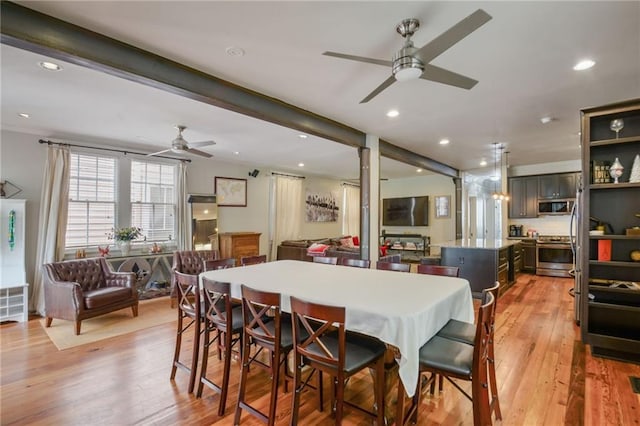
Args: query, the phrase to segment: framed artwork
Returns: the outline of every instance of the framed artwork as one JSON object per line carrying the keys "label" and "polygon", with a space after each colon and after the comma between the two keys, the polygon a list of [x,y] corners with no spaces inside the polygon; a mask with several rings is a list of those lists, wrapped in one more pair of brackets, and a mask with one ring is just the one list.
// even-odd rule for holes
{"label": "framed artwork", "polygon": [[435,218],[446,218],[450,217],[450,201],[451,197],[447,195],[443,196],[435,196]]}
{"label": "framed artwork", "polygon": [[339,207],[337,203],[338,197],[336,193],[328,192],[324,193],[314,192],[307,190],[305,204],[305,216],[306,222],[337,222],[339,215]]}
{"label": "framed artwork", "polygon": [[247,203],[247,180],[245,179],[222,177],[215,177],[215,192],[218,207],[219,206],[246,207]]}

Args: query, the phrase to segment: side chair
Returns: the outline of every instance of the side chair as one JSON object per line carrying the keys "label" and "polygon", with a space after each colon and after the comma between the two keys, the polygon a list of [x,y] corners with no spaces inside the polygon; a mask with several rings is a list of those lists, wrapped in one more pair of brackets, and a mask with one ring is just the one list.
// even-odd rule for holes
{"label": "side chair", "polygon": [[313,256],[313,262],[316,263],[335,265],[337,264],[338,258],[336,257]]}
{"label": "side chair", "polygon": [[256,264],[265,263],[267,262],[267,258],[266,255],[259,255],[257,256],[249,256],[241,257],[240,262],[242,266],[252,265]]}
{"label": "side chair", "polygon": [[459,267],[424,264],[418,264],[417,267],[417,273],[423,274],[455,277],[459,277]]}
{"label": "side chair", "polygon": [[407,263],[396,263],[380,261],[376,261],[376,269],[381,270],[386,270],[400,272],[410,272],[411,265]]}
{"label": "side chair", "polygon": [[370,268],[370,260],[358,259],[342,257],[338,257],[338,263],[336,264],[343,266],[357,267],[364,268]]}

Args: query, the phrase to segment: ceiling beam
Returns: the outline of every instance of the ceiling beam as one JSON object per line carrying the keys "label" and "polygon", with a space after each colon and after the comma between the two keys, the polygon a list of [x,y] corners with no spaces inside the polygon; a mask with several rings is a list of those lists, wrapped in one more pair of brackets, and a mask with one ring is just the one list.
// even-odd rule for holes
{"label": "ceiling beam", "polygon": [[[0,6],[0,30],[2,43],[96,70],[215,106],[233,111],[357,148],[365,146],[365,133],[359,130],[276,99],[248,89],[126,43],[8,1],[1,1]],[[433,160],[381,140],[381,155],[453,177],[458,175],[457,170]]]}

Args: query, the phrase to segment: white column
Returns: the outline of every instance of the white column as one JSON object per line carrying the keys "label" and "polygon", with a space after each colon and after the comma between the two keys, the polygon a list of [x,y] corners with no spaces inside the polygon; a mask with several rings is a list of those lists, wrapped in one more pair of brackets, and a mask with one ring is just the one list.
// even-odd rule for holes
{"label": "white column", "polygon": [[369,175],[370,179],[369,183],[370,189],[370,202],[369,209],[370,213],[369,228],[370,239],[369,250],[370,255],[369,258],[373,265],[379,258],[379,241],[380,229],[379,225],[380,221],[379,217],[380,213],[380,160],[379,139],[377,136],[366,134],[365,146],[370,149],[370,168]]}

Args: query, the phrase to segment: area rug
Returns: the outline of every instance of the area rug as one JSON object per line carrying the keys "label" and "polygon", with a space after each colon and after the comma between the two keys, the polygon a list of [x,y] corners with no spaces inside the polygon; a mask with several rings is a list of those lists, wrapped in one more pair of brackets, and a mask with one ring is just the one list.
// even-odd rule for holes
{"label": "area rug", "polygon": [[169,297],[163,297],[154,299],[139,301],[138,317],[133,318],[131,308],[127,308],[104,315],[82,321],[80,336],[75,334],[75,322],[56,319],[53,320],[51,327],[45,327],[45,319],[40,320],[41,325],[51,340],[59,350],[63,350],[82,345],[152,327],[158,325],[177,320],[177,314],[176,309],[171,309]]}

